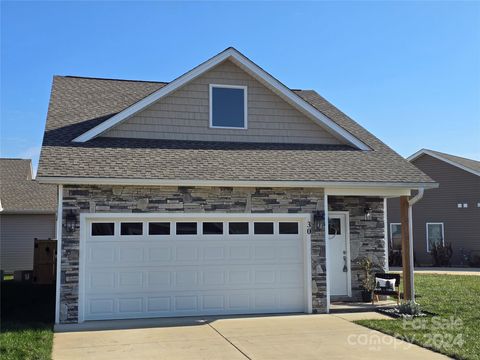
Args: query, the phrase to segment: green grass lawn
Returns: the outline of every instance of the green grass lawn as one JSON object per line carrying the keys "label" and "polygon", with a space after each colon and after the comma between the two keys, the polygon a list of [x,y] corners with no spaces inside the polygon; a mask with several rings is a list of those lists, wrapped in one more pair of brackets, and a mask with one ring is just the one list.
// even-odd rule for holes
{"label": "green grass lawn", "polygon": [[427,311],[438,315],[410,320],[397,319],[393,320],[363,320],[356,323],[394,336],[401,339],[426,347],[458,359],[480,359],[480,276],[437,275],[415,274],[415,285],[417,296],[417,302]]}
{"label": "green grass lawn", "polygon": [[34,285],[27,283],[19,283],[12,281],[6,281],[1,284],[1,312],[0,335],[0,360],[36,360],[51,359],[51,354],[53,338],[54,301],[55,297],[54,286],[48,286]]}

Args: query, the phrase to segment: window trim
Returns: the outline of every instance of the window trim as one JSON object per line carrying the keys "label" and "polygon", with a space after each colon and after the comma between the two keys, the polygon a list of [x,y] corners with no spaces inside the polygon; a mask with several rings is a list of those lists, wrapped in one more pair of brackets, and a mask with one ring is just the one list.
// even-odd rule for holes
{"label": "window trim", "polygon": [[429,248],[429,235],[428,226],[431,225],[441,225],[442,229],[442,246],[446,245],[445,244],[444,227],[444,223],[442,222],[427,222],[426,225],[426,245],[427,253],[430,253],[431,251]]}
{"label": "window trim", "polygon": [[[248,108],[248,104],[247,93],[248,93],[247,86],[238,85],[216,84],[209,84],[209,127],[215,129],[223,129],[244,130],[248,130],[248,116],[247,112]],[[217,126],[213,125],[213,87],[220,88],[243,89],[244,95],[244,126],[242,127]]]}
{"label": "window trim", "polygon": [[390,245],[393,250],[393,225],[399,225],[400,227],[400,231],[401,229],[401,223],[390,223],[390,230],[389,228],[390,232],[389,236],[390,238]]}

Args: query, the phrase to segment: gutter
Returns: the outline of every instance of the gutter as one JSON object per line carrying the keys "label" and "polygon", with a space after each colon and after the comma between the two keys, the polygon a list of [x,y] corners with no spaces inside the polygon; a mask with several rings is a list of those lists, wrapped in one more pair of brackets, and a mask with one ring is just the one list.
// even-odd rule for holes
{"label": "gutter", "polygon": [[408,200],[409,208],[408,207],[409,229],[409,257],[410,265],[409,269],[410,273],[410,285],[412,301],[416,302],[415,301],[414,275],[414,265],[413,242],[413,222],[412,209],[413,205],[422,199],[424,194],[424,188],[419,188],[417,195],[412,198]]}

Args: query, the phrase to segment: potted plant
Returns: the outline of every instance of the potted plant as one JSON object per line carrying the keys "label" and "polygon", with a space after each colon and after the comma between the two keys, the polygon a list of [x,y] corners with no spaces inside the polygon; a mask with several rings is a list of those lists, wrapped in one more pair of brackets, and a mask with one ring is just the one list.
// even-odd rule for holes
{"label": "potted plant", "polygon": [[360,267],[364,272],[364,275],[362,281],[362,299],[364,302],[368,302],[372,301],[372,294],[375,287],[375,276],[374,272],[379,268],[377,264],[371,259],[367,257],[363,257],[358,263]]}

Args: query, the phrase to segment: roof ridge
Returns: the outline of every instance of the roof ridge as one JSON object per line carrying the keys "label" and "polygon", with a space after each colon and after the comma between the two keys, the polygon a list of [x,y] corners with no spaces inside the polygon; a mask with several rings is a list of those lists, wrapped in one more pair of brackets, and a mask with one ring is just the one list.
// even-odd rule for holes
{"label": "roof ridge", "polygon": [[95,77],[84,76],[68,75],[54,75],[54,77],[71,78],[83,79],[109,81],[117,81],[134,82],[155,83],[164,84],[168,84],[169,82],[162,81],[146,80],[126,79],[111,78]]}
{"label": "roof ridge", "polygon": [[462,156],[451,154],[439,151],[425,148],[424,150],[430,151],[433,152],[440,154],[454,157],[467,160],[470,161],[472,161],[480,163],[480,161],[478,160],[469,158]]}
{"label": "roof ridge", "polygon": [[5,160],[15,160],[28,161],[32,161],[32,159],[26,158],[12,158],[6,157],[2,157],[1,156],[0,161]]}
{"label": "roof ridge", "polygon": [[[155,83],[164,84],[168,84],[171,82],[162,81],[148,80],[126,79],[113,78],[95,77],[88,76],[66,75],[54,75],[54,77],[71,78],[84,79],[95,80],[116,81],[134,82]],[[316,90],[311,89],[289,88],[292,91],[297,92],[314,91]]]}

